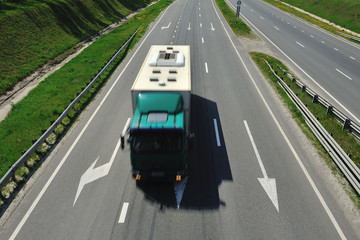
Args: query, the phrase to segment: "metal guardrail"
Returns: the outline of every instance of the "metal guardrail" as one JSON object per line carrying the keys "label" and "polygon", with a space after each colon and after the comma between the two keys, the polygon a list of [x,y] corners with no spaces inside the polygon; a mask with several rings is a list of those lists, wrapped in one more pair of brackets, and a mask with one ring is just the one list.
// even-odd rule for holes
{"label": "metal guardrail", "polygon": [[[360,170],[332,137],[308,109],[301,101],[285,82],[280,78],[272,68],[270,64],[264,59],[264,60],[278,80],[280,85],[284,88],[288,95],[293,101],[299,110],[300,110],[308,125],[332,158],[333,160],[343,173],[355,190],[360,196]],[[327,107],[328,111],[331,110],[333,114],[338,114],[338,117],[344,119],[349,119],[343,114],[335,108],[331,109],[331,105],[327,103],[324,99],[320,98],[316,93],[301,83],[297,83],[297,85],[307,92],[309,95],[313,97],[313,101],[318,101]],[[294,81],[300,82],[295,79],[288,73],[282,69],[284,73]],[[351,127],[351,124],[348,124],[348,127]]]}
{"label": "metal guardrail", "polygon": [[339,31],[337,31],[339,34],[351,39],[355,40],[360,42],[360,38],[347,34]]}
{"label": "metal guardrail", "polygon": [[286,75],[304,91],[310,96],[313,98],[313,102],[318,102],[327,109],[327,113],[332,113],[336,118],[343,126],[343,129],[347,129],[360,140],[360,126],[358,125],[339,110],[333,106],[323,98],[320,96],[314,91],[302,83],[294,77],[289,73],[283,69],[278,65],[282,72],[283,70],[284,75]]}
{"label": "metal guardrail", "polygon": [[[93,85],[99,78],[107,69],[113,62],[123,50],[133,39],[137,33],[139,29],[138,28],[135,32],[123,45],[112,57],[82,91],[68,106],[59,117],[59,118],[52,123],[52,124],[34,144],[16,161],[2,178],[0,181],[0,190],[8,183],[9,179],[13,177],[15,173],[38,148],[45,142],[47,137],[51,134],[73,108],[78,101],[88,92]],[[0,198],[4,198],[0,192]],[[14,182],[16,180],[13,178]]]}

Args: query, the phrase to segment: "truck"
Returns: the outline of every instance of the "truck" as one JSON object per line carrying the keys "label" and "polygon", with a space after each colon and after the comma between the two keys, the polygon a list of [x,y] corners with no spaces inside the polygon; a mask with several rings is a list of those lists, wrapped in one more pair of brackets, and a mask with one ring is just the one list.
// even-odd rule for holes
{"label": "truck", "polygon": [[176,181],[180,181],[185,177],[187,172],[188,150],[189,140],[193,137],[190,131],[191,80],[190,57],[190,46],[184,45],[152,45],[132,86],[131,92],[133,116],[128,129],[129,135],[128,142],[130,146],[130,159],[132,170],[132,174],[137,182],[152,179],[168,179]]}

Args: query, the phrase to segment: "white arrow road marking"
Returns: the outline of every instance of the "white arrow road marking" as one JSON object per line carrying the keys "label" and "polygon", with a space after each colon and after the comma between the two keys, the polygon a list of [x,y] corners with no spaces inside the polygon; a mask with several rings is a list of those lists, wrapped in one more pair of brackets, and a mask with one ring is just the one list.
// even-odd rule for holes
{"label": "white arrow road marking", "polygon": [[168,29],[170,27],[171,23],[170,21],[168,25],[169,26],[164,27],[166,26],[161,27],[161,30],[166,29]]}
{"label": "white arrow road marking", "polygon": [[80,182],[77,191],[73,205],[74,206],[82,190],[85,185],[105,176],[107,176],[109,172],[120,146],[120,140],[119,140],[111,157],[110,162],[107,163],[99,167],[95,168],[94,168],[99,158],[99,157],[94,161],[92,165],[88,168],[82,176],[80,180]]}
{"label": "white arrow road marking", "polygon": [[185,177],[182,181],[178,182],[177,181],[174,185],[174,188],[176,199],[177,208],[179,209],[180,205],[183,195],[188,179],[188,177]]}
{"label": "white arrow road marking", "polygon": [[213,25],[211,21],[211,30],[214,31],[215,31],[215,27],[214,29]]}
{"label": "white arrow road marking", "polygon": [[266,192],[273,204],[279,213],[278,197],[277,196],[276,182],[275,178],[268,178],[266,171],[260,156],[253,138],[249,128],[246,120],[244,120],[244,124],[245,126],[251,142],[256,156],[262,172],[264,177],[265,178],[258,178],[259,181],[262,186]]}
{"label": "white arrow road marking", "polygon": [[191,25],[189,21],[189,28],[188,26],[187,30],[191,30]]}

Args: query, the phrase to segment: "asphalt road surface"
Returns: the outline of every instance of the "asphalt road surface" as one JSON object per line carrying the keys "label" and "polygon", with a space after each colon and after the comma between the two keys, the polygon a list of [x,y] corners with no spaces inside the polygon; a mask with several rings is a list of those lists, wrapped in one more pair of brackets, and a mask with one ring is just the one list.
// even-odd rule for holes
{"label": "asphalt road surface", "polygon": [[[313,163],[314,154],[304,142],[303,138],[275,95],[229,28],[213,1],[197,0],[177,0],[158,17],[142,40],[129,54],[100,93],[34,176],[35,181],[30,181],[12,213],[0,231],[0,239],[52,239],[266,239],[359,239],[354,229]],[[190,154],[189,165],[189,176],[179,184],[167,183],[144,183],[137,186],[130,173],[129,148],[119,149],[119,136],[128,118],[132,116],[130,89],[150,47],[155,44],[191,45],[192,89],[191,129],[196,135]]]}

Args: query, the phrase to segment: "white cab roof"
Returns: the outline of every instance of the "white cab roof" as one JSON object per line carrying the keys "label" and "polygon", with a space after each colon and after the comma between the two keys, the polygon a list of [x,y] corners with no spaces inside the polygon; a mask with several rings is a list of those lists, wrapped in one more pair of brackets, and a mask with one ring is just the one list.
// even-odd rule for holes
{"label": "white cab roof", "polygon": [[191,91],[190,53],[190,46],[186,45],[152,45],[143,64],[131,89],[133,91]]}

